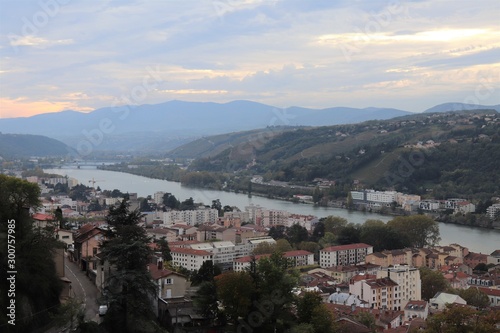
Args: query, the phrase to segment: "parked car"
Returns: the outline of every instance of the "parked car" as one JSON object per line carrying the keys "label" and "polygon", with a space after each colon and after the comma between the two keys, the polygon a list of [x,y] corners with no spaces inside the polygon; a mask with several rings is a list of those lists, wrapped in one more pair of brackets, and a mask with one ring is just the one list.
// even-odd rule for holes
{"label": "parked car", "polygon": [[99,316],[103,316],[107,313],[108,307],[107,305],[100,305],[99,308]]}

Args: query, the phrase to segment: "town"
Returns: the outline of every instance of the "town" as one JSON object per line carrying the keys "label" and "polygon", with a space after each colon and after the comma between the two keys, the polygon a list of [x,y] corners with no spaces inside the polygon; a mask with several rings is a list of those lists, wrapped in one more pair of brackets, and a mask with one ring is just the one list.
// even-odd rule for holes
{"label": "town", "polygon": [[[270,259],[277,252],[286,261],[286,270],[293,270],[299,276],[292,292],[299,298],[314,293],[331,315],[335,324],[346,332],[406,332],[427,327],[431,319],[448,310],[451,305],[492,311],[500,308],[500,249],[488,254],[478,253],[459,244],[437,245],[386,249],[374,248],[374,244],[327,241],[325,226],[328,222],[315,216],[295,214],[250,204],[242,210],[237,207],[224,206],[215,199],[210,206],[193,202],[192,198],[180,202],[171,193],[157,192],[141,200],[135,193],[122,193],[118,190],[102,191],[95,186],[96,180],[89,180],[90,188],[68,177],[45,177],[30,176],[25,179],[41,188],[40,207],[30,215],[36,228],[53,230],[54,237],[65,244],[65,248],[56,255],[57,272],[66,284],[60,297],[70,298],[71,282],[65,275],[65,266],[69,262],[75,264],[100,293],[100,315],[105,316],[108,308],[107,292],[109,280],[116,272],[112,264],[103,259],[101,248],[113,227],[107,223],[108,209],[119,206],[126,201],[131,211],[141,211],[139,226],[144,229],[150,241],[148,245],[153,255],[147,258],[147,269],[156,286],[157,294],[151,301],[159,322],[167,328],[184,327],[210,327],[213,318],[201,315],[197,307],[197,275],[205,271],[208,265],[213,265],[223,274],[230,272],[250,272],[259,262]],[[420,200],[420,196],[388,191],[367,190],[350,191],[353,204],[379,209],[389,209],[395,205],[403,210],[434,213],[447,210],[460,214],[474,213],[475,205],[464,199],[432,200]],[[55,194],[54,190],[64,186],[70,188],[81,187],[80,200],[75,200],[66,195]],[[488,218],[497,221],[500,202],[487,207]],[[340,235],[349,226],[341,223],[335,229]]]}

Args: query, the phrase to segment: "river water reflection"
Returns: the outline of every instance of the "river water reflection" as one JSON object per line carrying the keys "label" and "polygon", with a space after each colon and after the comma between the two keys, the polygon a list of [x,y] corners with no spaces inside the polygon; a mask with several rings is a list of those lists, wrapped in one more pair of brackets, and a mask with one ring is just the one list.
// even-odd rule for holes
{"label": "river water reflection", "polygon": [[[272,209],[283,210],[298,214],[313,215],[320,217],[325,217],[331,215],[339,216],[345,218],[350,222],[360,224],[369,219],[377,219],[387,222],[393,217],[370,213],[366,213],[335,208],[318,207],[307,204],[299,204],[286,201],[270,199],[254,195],[250,197],[246,195],[229,192],[208,190],[181,186],[180,183],[150,178],[112,171],[99,170],[92,167],[83,167],[79,168],[68,167],[59,169],[48,169],[44,172],[65,175],[76,179],[81,183],[89,186],[91,180],[95,179],[95,186],[105,190],[117,189],[123,192],[137,193],[139,197],[145,197],[159,191],[169,192],[176,196],[181,201],[191,197],[197,202],[202,202],[210,206],[212,200],[219,199],[223,205],[236,206],[243,210],[245,206],[252,204]],[[440,223],[441,244],[446,245],[452,243],[458,243],[475,252],[490,253],[500,248],[500,230],[483,229],[457,225]]]}

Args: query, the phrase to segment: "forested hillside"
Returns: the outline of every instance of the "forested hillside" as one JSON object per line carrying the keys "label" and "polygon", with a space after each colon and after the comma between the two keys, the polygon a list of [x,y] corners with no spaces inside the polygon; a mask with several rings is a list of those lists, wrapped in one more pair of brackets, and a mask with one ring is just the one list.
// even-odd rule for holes
{"label": "forested hillside", "polygon": [[5,157],[13,158],[37,156],[64,156],[72,153],[74,150],[58,140],[39,135],[15,134],[4,134],[0,133],[0,156]]}
{"label": "forested hillside", "polygon": [[500,193],[498,182],[492,181],[500,178],[500,117],[496,111],[484,110],[414,115],[386,121],[372,121],[359,124],[297,129],[274,136],[257,146],[242,148],[236,145],[213,157],[199,159],[192,163],[189,170],[194,171],[225,172],[237,172],[263,176],[264,181],[282,181],[305,186],[318,178],[350,183],[356,180],[364,185],[385,188],[395,187],[400,190],[413,193],[426,194],[429,188],[434,188],[436,197],[465,196],[483,197]]}

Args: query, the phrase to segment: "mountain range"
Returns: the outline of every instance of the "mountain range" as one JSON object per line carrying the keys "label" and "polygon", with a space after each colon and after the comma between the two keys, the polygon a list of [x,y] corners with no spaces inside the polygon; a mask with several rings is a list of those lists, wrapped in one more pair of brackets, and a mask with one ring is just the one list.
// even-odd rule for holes
{"label": "mountain range", "polygon": [[[165,103],[150,105],[112,107],[100,108],[88,113],[70,111],[42,114],[30,117],[0,119],[0,132],[7,133],[44,135],[61,141],[74,148],[91,145],[94,150],[109,150],[151,152],[166,152],[195,139],[210,135],[259,129],[268,127],[297,126],[318,126],[357,123],[369,120],[383,120],[413,114],[410,112],[398,109],[373,107],[363,108],[336,107],[319,109],[297,107],[279,108],[269,105],[243,100],[225,103],[199,102],[187,102],[174,100]],[[424,112],[431,112],[469,109],[470,105],[458,103],[441,104]],[[500,105],[492,106],[481,106],[475,105],[474,109],[495,109],[500,111]]]}

